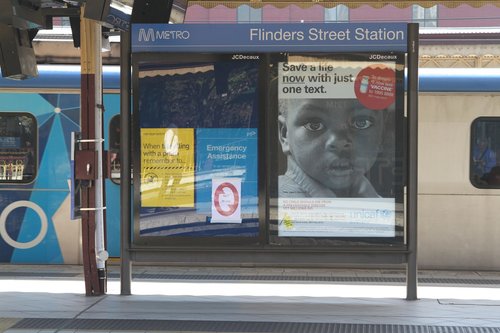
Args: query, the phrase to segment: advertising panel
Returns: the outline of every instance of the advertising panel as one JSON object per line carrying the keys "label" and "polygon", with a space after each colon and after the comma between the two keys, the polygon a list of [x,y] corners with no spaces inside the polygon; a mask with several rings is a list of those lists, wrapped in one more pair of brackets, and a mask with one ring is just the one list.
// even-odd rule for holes
{"label": "advertising panel", "polygon": [[133,26],[131,35],[136,81],[135,107],[140,141],[136,146],[140,153],[134,162],[140,174],[140,184],[134,188],[140,193],[138,227],[140,237],[177,237],[218,238],[230,236],[256,238],[269,245],[302,245],[307,246],[404,244],[404,188],[407,169],[407,126],[404,101],[404,76],[408,38],[407,23],[360,23],[334,24],[305,24],[185,25],[142,24]]}
{"label": "advertising panel", "polygon": [[396,157],[395,126],[397,113],[403,114],[402,105],[396,103],[398,94],[402,97],[402,75],[397,67],[402,60],[402,54],[385,54],[290,55],[283,61],[277,63],[278,150],[284,155],[277,186],[278,237],[368,237],[395,238],[398,227],[402,229],[402,218],[397,218],[396,199],[402,192],[401,181],[396,173]]}
{"label": "advertising panel", "polygon": [[135,161],[140,167],[140,184],[139,231],[141,237],[257,237],[259,233],[258,220],[258,128],[259,100],[258,83],[260,60],[258,55],[234,58],[230,56],[196,56],[182,55],[175,61],[165,61],[160,58],[142,62],[138,68],[139,84],[138,106],[140,143],[140,159]]}

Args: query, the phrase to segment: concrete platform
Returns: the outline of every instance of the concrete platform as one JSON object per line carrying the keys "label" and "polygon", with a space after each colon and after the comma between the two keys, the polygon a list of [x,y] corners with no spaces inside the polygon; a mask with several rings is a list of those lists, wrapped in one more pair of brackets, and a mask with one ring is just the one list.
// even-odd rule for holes
{"label": "concrete platform", "polygon": [[22,266],[0,265],[0,332],[18,333],[31,332],[279,332],[474,332],[500,332],[500,272],[420,271],[419,276],[418,301],[407,301],[403,270],[359,270],[353,269],[307,270],[231,268],[135,267],[131,296],[119,296],[118,266],[110,268],[107,295],[86,298],[82,266]]}

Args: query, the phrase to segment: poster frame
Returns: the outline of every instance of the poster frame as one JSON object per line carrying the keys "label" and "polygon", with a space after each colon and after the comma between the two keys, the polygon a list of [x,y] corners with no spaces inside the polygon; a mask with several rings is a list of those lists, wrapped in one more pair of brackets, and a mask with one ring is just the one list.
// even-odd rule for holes
{"label": "poster frame", "polygon": [[[412,23],[400,23],[399,28],[404,24],[406,32],[405,46],[398,45],[400,52],[403,48],[408,57],[407,63],[408,71],[407,101],[408,126],[409,130],[407,147],[409,152],[407,166],[405,200],[405,236],[407,240],[406,245],[397,247],[377,246],[367,248],[359,246],[336,248],[271,247],[265,244],[254,246],[239,244],[237,248],[233,247],[214,247],[210,249],[205,246],[198,247],[186,246],[158,246],[158,244],[137,244],[129,242],[132,259],[140,261],[157,260],[161,256],[166,261],[186,260],[186,256],[179,256],[179,251],[189,256],[189,260],[195,262],[209,260],[219,260],[235,263],[247,260],[260,263],[271,262],[290,262],[286,259],[293,251],[296,264],[304,263],[300,258],[309,258],[309,263],[320,263],[325,264],[334,262],[369,263],[410,263],[416,267],[416,187],[417,175],[416,170],[417,162],[416,139],[418,101],[418,24]],[[135,57],[138,53],[137,43],[137,34],[133,35],[142,25],[135,25],[130,33],[123,33],[130,41],[131,51]],[[140,50],[142,54],[160,50],[167,53],[175,51],[166,47],[152,48],[142,45]],[[267,198],[268,188],[262,186],[263,195]],[[260,208],[268,210],[268,205],[266,201]],[[389,48],[383,47],[376,50],[382,51],[393,50]],[[265,173],[266,185],[269,181],[269,173]],[[123,87],[127,87],[126,77],[123,81]],[[225,253],[229,251],[233,253],[229,258]],[[266,159],[271,157],[269,151],[266,154]],[[154,25],[147,25],[162,28],[164,26]],[[377,23],[371,26],[385,26]],[[187,25],[177,25],[177,27],[183,28]],[[356,49],[356,44],[349,47]],[[280,51],[288,52],[286,48]],[[245,257],[244,253],[252,255]],[[367,50],[362,48],[359,52]],[[203,28],[201,24],[197,28]],[[127,223],[133,223],[129,219]],[[122,240],[126,241],[126,237]]]}
{"label": "poster frame", "polygon": [[[134,246],[141,247],[155,246],[172,247],[214,247],[226,246],[230,247],[249,246],[258,246],[266,243],[265,222],[266,213],[265,208],[266,189],[264,173],[264,152],[257,148],[258,160],[257,181],[258,203],[258,235],[254,237],[234,236],[215,237],[175,236],[140,236],[140,210],[141,196],[140,192],[141,168],[140,153],[141,149],[140,142],[140,113],[135,111],[132,115],[133,151],[139,152],[133,155],[133,165],[138,166],[133,169],[134,186],[133,197],[133,233],[132,242]],[[139,73],[141,64],[152,63],[171,65],[178,65],[200,62],[208,62],[227,59],[230,54],[204,53],[197,54],[191,53],[183,53],[167,54],[160,52],[147,53],[133,53],[132,58],[133,73]],[[257,147],[261,146],[265,141],[264,116],[265,99],[260,98],[258,107],[258,126],[259,130],[257,141]],[[133,110],[140,110],[138,98],[140,90],[138,75],[134,75],[132,79],[134,95],[133,102]],[[260,64],[259,73],[260,80],[257,94],[263,96],[266,88],[264,84],[266,73],[265,68]],[[262,54],[254,53],[253,54],[262,58]]]}
{"label": "poster frame", "polygon": [[[183,247],[192,248],[194,243],[196,247],[206,247],[211,248],[220,246],[239,247],[248,247],[248,249],[261,249],[265,247],[271,251],[276,248],[299,252],[306,248],[330,252],[350,250],[391,250],[395,249],[405,251],[407,247],[405,236],[393,237],[389,239],[378,238],[374,241],[367,237],[328,237],[324,238],[314,237],[303,238],[300,246],[292,244],[287,245],[280,240],[288,240],[292,237],[275,237],[270,230],[273,221],[270,217],[272,208],[272,193],[276,187],[277,175],[274,164],[265,162],[275,160],[277,155],[275,132],[275,118],[273,101],[270,95],[269,74],[265,69],[276,64],[276,60],[284,55],[279,53],[260,54],[262,61],[259,86],[260,94],[265,97],[260,99],[258,151],[259,161],[258,182],[259,202],[258,206],[259,214],[259,237],[198,237],[184,236],[180,237],[160,236],[141,236],[140,231],[140,178],[141,167],[134,167],[134,185],[133,234],[133,245],[139,248],[151,246],[169,247]],[[210,61],[227,57],[229,53],[210,53],[202,54],[151,52],[142,52],[132,54],[133,73],[139,73],[139,65],[145,63],[153,63],[178,64],[201,61]],[[134,112],[133,117],[133,150],[139,152],[141,148],[139,137],[139,112]],[[134,96],[138,97],[140,89],[137,74],[133,79]],[[349,55],[354,53],[308,53],[308,55]],[[133,154],[133,165],[140,166],[140,154]],[[134,109],[139,110],[138,98],[134,98]],[[404,82],[398,82],[400,90]],[[403,147],[407,143],[403,143],[399,148]],[[360,53],[366,56],[366,51]],[[401,158],[405,163],[406,157]],[[306,53],[293,53],[301,55]],[[405,166],[400,167],[405,171]]]}
{"label": "poster frame", "polygon": [[[320,57],[324,59],[336,59],[334,61],[344,61],[356,62],[367,61],[369,55],[379,54],[398,56],[394,62],[396,70],[396,92],[400,92],[395,97],[395,117],[394,121],[395,143],[395,159],[393,164],[395,175],[393,179],[398,182],[393,187],[395,194],[395,204],[400,209],[399,214],[404,216],[404,187],[408,165],[408,158],[406,150],[408,130],[405,121],[405,100],[404,91],[405,87],[404,76],[404,70],[400,69],[405,66],[405,54],[401,52],[328,52],[317,53],[292,52],[279,54],[271,54],[271,67],[276,67],[279,62],[287,62],[290,56]],[[270,214],[268,218],[268,230],[270,245],[281,246],[288,244],[291,249],[298,243],[301,247],[308,246],[317,248],[338,249],[368,249],[380,247],[406,249],[406,226],[402,225],[403,229],[398,228],[394,225],[396,235],[392,237],[364,237],[358,236],[344,237],[332,235],[328,236],[280,236],[277,229],[279,222],[277,218],[279,208],[278,199],[278,175],[286,170],[279,170],[280,164],[286,164],[286,160],[268,165],[269,180]],[[269,139],[266,148],[271,156],[283,159],[285,158],[279,148],[277,130],[278,107],[277,90],[269,100],[273,105],[269,107],[267,115],[267,122],[271,128],[268,135]],[[276,85],[271,89],[277,89]],[[276,202],[276,205],[270,204]]]}

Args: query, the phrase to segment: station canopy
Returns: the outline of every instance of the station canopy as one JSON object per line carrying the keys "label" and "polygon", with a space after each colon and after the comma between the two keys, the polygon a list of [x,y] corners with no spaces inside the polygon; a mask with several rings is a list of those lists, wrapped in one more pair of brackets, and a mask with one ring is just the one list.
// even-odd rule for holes
{"label": "station canopy", "polygon": [[381,8],[390,5],[399,8],[405,8],[414,5],[420,5],[421,7],[428,8],[437,5],[443,5],[450,8],[455,8],[462,5],[468,5],[475,8],[479,8],[486,5],[494,5],[500,7],[500,1],[480,1],[476,0],[462,1],[449,0],[433,1],[426,0],[420,1],[409,1],[405,0],[395,1],[366,0],[362,1],[356,0],[331,1],[315,0],[296,1],[282,0],[237,0],[223,1],[225,0],[213,1],[200,0],[196,1],[189,1],[187,6],[198,5],[207,8],[212,8],[221,5],[231,8],[235,8],[245,4],[254,8],[259,8],[268,5],[272,5],[276,7],[281,8],[291,5],[295,5],[302,8],[307,8],[317,4],[327,8],[332,8],[339,5],[344,5],[350,8],[356,8],[367,5],[376,8]]}

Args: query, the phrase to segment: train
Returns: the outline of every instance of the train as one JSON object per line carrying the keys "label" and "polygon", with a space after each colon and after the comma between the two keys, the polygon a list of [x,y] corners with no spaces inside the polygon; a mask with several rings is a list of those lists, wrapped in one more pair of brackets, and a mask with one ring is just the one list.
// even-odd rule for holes
{"label": "train", "polygon": [[[500,270],[500,187],[495,171],[500,168],[500,68],[419,68],[418,179],[418,263],[421,268],[493,270]],[[70,156],[70,133],[80,130],[80,67],[73,65],[39,65],[39,78],[19,82],[0,78],[0,263],[21,264],[81,264],[81,220],[71,218],[70,190],[69,181],[71,177]],[[103,76],[104,98],[104,122],[105,150],[118,154],[117,132],[119,134],[119,68],[115,66],[104,66]],[[105,180],[106,202],[106,234],[107,250],[112,258],[120,255],[120,232],[119,173],[111,167],[111,177]],[[487,151],[489,167],[484,168],[485,153],[477,150],[480,143]]]}
{"label": "train", "polygon": [[[30,80],[18,81],[2,79],[0,91],[0,137],[0,212],[0,262],[7,263],[52,264],[78,264],[82,262],[81,245],[81,219],[72,219],[70,190],[71,168],[71,132],[80,132],[80,65],[38,65],[39,77]],[[110,141],[110,125],[115,132],[119,123],[119,68],[111,66],[104,69],[104,132],[105,138],[104,149],[116,153],[119,147],[113,147],[117,135]],[[111,177],[105,180],[107,213],[107,248],[111,256],[115,257],[119,256],[119,183]]]}

